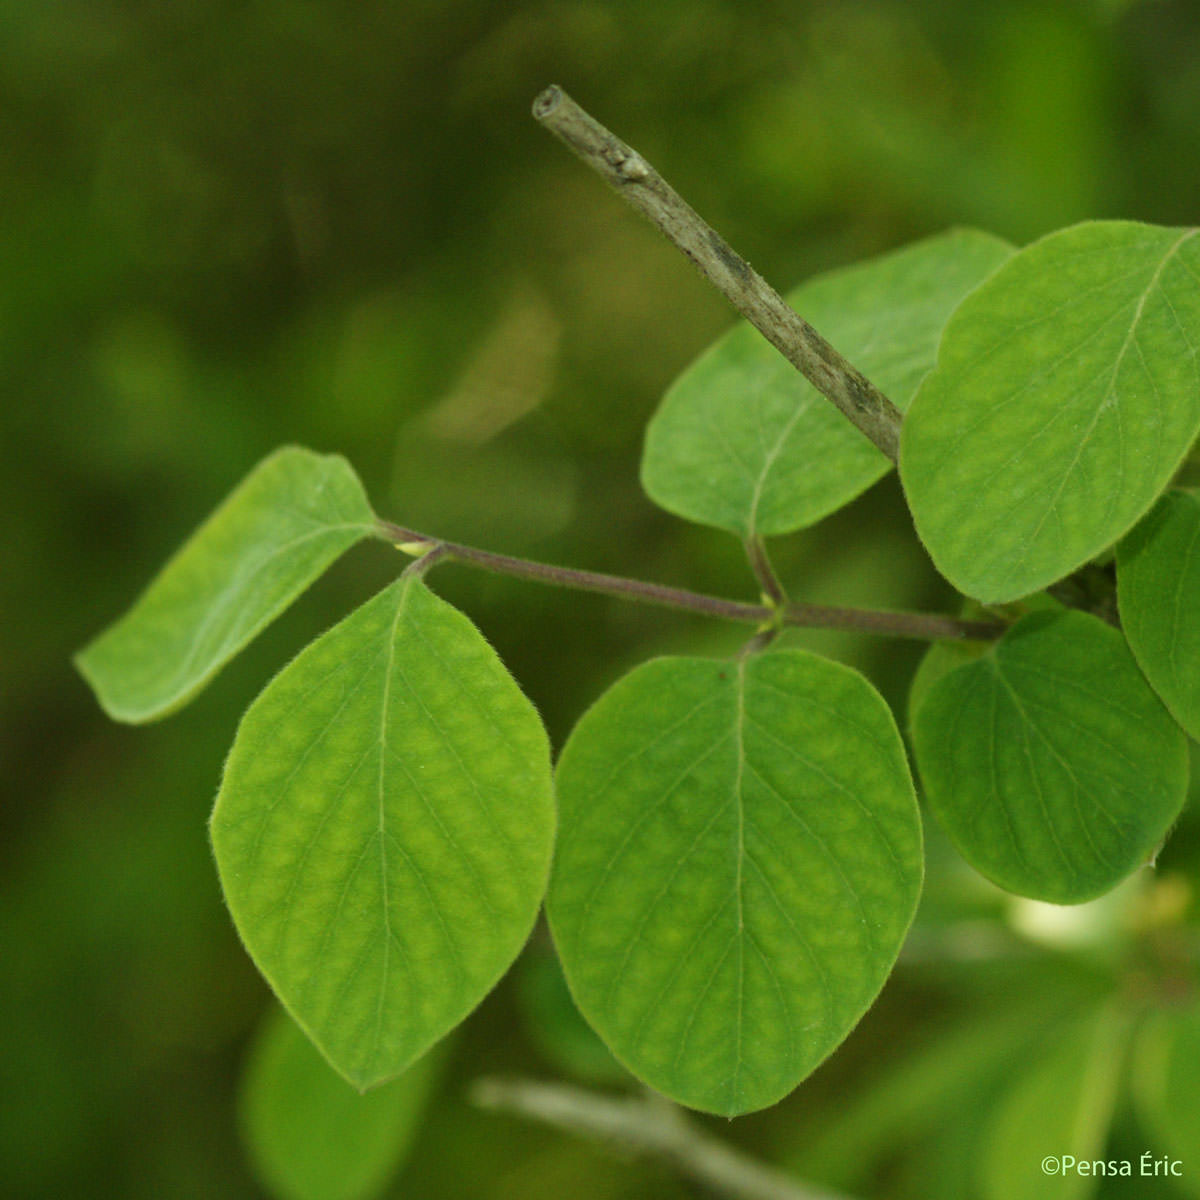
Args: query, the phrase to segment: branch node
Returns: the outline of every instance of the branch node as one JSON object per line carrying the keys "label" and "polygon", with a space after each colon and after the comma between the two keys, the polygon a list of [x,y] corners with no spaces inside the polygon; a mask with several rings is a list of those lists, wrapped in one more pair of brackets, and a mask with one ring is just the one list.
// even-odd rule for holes
{"label": "branch node", "polygon": [[400,575],[404,578],[420,579],[439,562],[445,560],[450,557],[450,548],[444,543],[426,544],[423,552],[404,568]]}
{"label": "branch node", "polygon": [[621,161],[618,168],[625,179],[631,182],[640,182],[646,180],[649,176],[649,167],[643,158],[635,152],[631,153]]}

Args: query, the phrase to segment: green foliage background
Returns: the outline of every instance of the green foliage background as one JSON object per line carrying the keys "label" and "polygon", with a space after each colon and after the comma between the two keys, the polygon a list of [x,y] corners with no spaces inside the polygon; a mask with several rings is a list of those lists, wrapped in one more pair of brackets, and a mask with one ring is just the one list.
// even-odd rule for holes
{"label": "green foliage background", "polygon": [[[0,719],[1,1173],[12,1196],[259,1196],[236,1133],[235,1086],[251,1032],[269,999],[223,908],[204,827],[238,715],[277,667],[395,572],[381,547],[358,547],[183,714],[144,730],[110,724],[70,668],[70,654],[121,611],[165,557],[254,462],[283,440],[343,453],[358,467],[378,508],[406,524],[496,549],[737,595],[751,595],[737,542],[658,513],[637,486],[641,432],[667,383],[733,319],[700,277],[528,118],[531,97],[555,80],[645,154],[766,275],[781,286],[958,223],[1020,242],[1088,216],[1194,224],[1200,187],[1200,18],[1186,0],[768,2],[749,0],[338,3],[63,0],[0,10]],[[865,1196],[931,1196],[954,1151],[939,1143],[920,1170],[897,1149],[920,1142],[896,1117],[967,1087],[963,1052],[921,1074],[904,1053],[956,1028],[979,1060],[976,1107],[1007,1066],[994,1020],[999,997],[1086,994],[1099,967],[1085,956],[1062,963],[943,963],[901,970],[850,1042],[783,1106],[721,1130],[756,1150]],[[469,1107],[463,1090],[479,1073],[559,1069],[522,1024],[521,987],[509,978],[465,1027],[396,1193],[426,1197],[683,1196],[667,1174]],[[476,620],[542,712],[557,748],[586,704],[625,669],[651,654],[728,651],[744,636],[700,620],[446,569],[435,586]],[[917,547],[893,476],[818,528],[779,543],[776,562],[797,598],[903,607],[945,604],[948,594]],[[920,935],[972,915],[1003,935],[1005,906],[935,842]],[[791,635],[864,669],[899,706],[921,647],[841,635]],[[1159,864],[1162,879],[1195,863],[1195,819],[1187,818]]]}

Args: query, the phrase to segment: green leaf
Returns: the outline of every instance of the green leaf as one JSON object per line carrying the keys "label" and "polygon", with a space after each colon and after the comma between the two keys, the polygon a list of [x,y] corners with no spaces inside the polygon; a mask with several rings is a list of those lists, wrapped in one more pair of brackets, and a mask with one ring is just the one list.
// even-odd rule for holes
{"label": "green leaf", "polygon": [[256,1172],[266,1189],[280,1200],[365,1200],[383,1191],[409,1151],[444,1059],[439,1048],[416,1061],[401,1077],[365,1095],[358,1093],[330,1067],[292,1019],[274,1007],[260,1026],[242,1081],[238,1105],[242,1135]]}
{"label": "green leaf", "polygon": [[338,455],[320,455],[299,447],[285,447],[260,462],[166,565],[128,613],[84,648],[74,660],[108,714],[115,719],[138,724],[163,717],[186,703],[269,622],[277,616],[345,550],[374,530],[374,517],[360,483],[349,464]]}
{"label": "green leaf", "polygon": [[1200,426],[1200,241],[1192,231],[1123,222],[1092,222],[1057,232],[1020,251],[965,300],[946,326],[935,367],[922,384],[902,428],[900,471],[919,534],[942,573],[963,592],[988,603],[1025,596],[1064,576],[1112,544],[1147,511],[1186,454]]}
{"label": "green leaf", "polygon": [[[1112,1117],[1128,1028],[1126,1020],[1107,1011],[1075,1027],[1051,1044],[1046,1054],[1033,1060],[998,1106],[985,1148],[981,1171],[984,1200],[1080,1200],[1094,1192],[1099,1176],[1090,1172],[1090,1163],[1102,1157]],[[1042,1164],[1052,1158],[1058,1161],[1057,1171],[1046,1171]],[[1078,1163],[1089,1164],[1085,1171],[1075,1169]],[[1074,1161],[1062,1166],[1065,1156]]]}
{"label": "green leaf", "polygon": [[[890,469],[890,463],[748,323],[742,322],[712,346],[673,383],[648,428],[642,467],[643,486],[655,503],[685,518],[743,535],[784,533],[811,524],[847,503]],[[941,328],[963,297],[1013,252],[1007,242],[974,230],[953,230],[873,260],[812,279],[789,294],[788,301],[901,408],[906,408],[924,374],[932,367]]]}
{"label": "green leaf", "polygon": [[1140,1032],[1134,1047],[1133,1073],[1134,1093],[1139,1116],[1155,1147],[1170,1158],[1181,1162],[1182,1176],[1177,1180],[1193,1194],[1200,1194],[1200,1180],[1193,1166],[1200,1157],[1200,1079],[1195,1068],[1200,1058],[1200,1007],[1194,1004],[1186,1009],[1155,1013]]}
{"label": "green leaf", "polygon": [[985,876],[1010,891],[1055,903],[1078,903],[1103,894],[1152,855],[1183,805],[1188,781],[1187,741],[1146,683],[1120,633],[1096,618],[1076,611],[1041,611],[1020,619],[983,657],[945,673],[928,688],[913,721],[914,747],[928,805],[962,855]]}
{"label": "green leaf", "polygon": [[1139,665],[1174,717],[1193,738],[1200,739],[1200,498],[1189,492],[1174,491],[1166,495],[1117,547],[1118,602],[1122,625]]}
{"label": "green leaf", "polygon": [[855,671],[800,651],[780,651],[735,662],[673,657],[644,664],[616,684],[584,715],[563,752],[557,775],[562,826],[547,911],[571,991],[585,1016],[629,1070],[666,1095],[695,1108],[729,1116],[770,1105],[787,1093],[842,1041],[878,993],[898,954],[916,905],[923,874],[919,818],[900,737],[882,697]]}
{"label": "green leaf", "polygon": [[360,1089],[398,1074],[472,1010],[512,962],[532,927],[546,883],[555,826],[547,737],[535,711],[474,625],[412,577],[401,578],[303,651],[260,695],[241,721],[212,818],[212,839],[228,905],[249,952],[284,1004],[336,1068]]}

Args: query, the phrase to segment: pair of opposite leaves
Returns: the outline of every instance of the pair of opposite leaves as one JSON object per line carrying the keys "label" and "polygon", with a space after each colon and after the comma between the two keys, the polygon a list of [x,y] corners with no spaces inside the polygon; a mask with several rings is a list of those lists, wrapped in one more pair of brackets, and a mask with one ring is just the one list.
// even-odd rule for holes
{"label": "pair of opposite leaves", "polygon": [[[635,671],[585,716],[564,753],[558,781],[564,827],[548,911],[580,1006],[635,1072],[686,1103],[720,1112],[745,1111],[777,1100],[840,1041],[883,984],[911,918],[920,885],[920,835],[911,783],[892,717],[871,687],[853,672],[792,651],[729,667],[700,660],[665,660]],[[213,838],[231,910],[252,954],[292,1012],[342,1072],[363,1087],[399,1071],[470,1010],[508,965],[528,933],[545,884],[554,829],[548,753],[540,721],[474,627],[413,579],[402,579],[311,646],[268,687],[243,720],[214,814]],[[361,488],[344,461],[287,449],[263,465],[174,560],[127,618],[85,650],[79,663],[113,716],[149,720],[181,703],[342,550],[375,527]],[[972,282],[959,274],[951,288],[925,285],[909,308],[914,328],[906,370],[915,387],[929,364],[941,321]],[[958,233],[945,241],[972,242],[984,264],[998,252],[996,240]],[[787,460],[785,435],[767,450],[767,467]],[[945,251],[936,241],[892,257],[896,260]],[[754,512],[770,493],[764,473],[753,486]],[[624,821],[595,824],[596,803]]]}
{"label": "pair of opposite leaves", "polygon": [[[698,659],[655,660],[621,681],[581,722],[563,754],[557,781],[563,823],[549,914],[581,1007],[635,1072],[688,1104],[731,1113],[776,1101],[839,1042],[882,985],[913,913],[921,879],[920,825],[900,738],[884,702],[858,674],[810,655],[785,651],[734,665]],[[212,817],[213,843],[230,911],[251,954],[293,1016],[347,1079],[367,1087],[401,1071],[471,1010],[507,968],[527,937],[546,887],[556,826],[548,742],[536,713],[474,625],[411,576],[402,577],[309,646],[268,685],[242,719]],[[374,516],[346,462],[292,448],[263,462],[169,564],[126,617],[82,652],[79,665],[111,714],[125,720],[152,720],[182,703],[345,548],[374,529]]]}
{"label": "pair of opposite leaves", "polygon": [[[856,672],[811,655],[785,650],[735,663],[683,658],[655,660],[626,676],[582,719],[561,756],[556,784],[562,826],[547,907],[561,957],[582,1010],[633,1072],[687,1104],[730,1114],[774,1103],[835,1047],[873,999],[894,961],[918,899],[922,872],[919,815],[901,741],[885,702]],[[210,827],[224,892],[242,939],[287,1009],[342,1074],[363,1088],[398,1074],[469,1013],[507,968],[527,938],[546,889],[556,832],[549,745],[537,714],[473,624],[410,575],[403,576],[301,652],[264,690],[241,719]],[[80,653],[79,666],[112,716],[149,721],[181,705],[344,549],[376,528],[362,488],[343,459],[288,447],[262,463],[167,565],[129,614]]]}

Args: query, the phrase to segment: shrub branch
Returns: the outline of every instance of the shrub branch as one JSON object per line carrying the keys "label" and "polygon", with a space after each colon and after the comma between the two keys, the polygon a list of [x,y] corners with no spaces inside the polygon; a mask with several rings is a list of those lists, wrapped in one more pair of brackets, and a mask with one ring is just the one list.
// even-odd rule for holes
{"label": "shrub branch", "polygon": [[635,209],[650,220],[761,333],[893,463],[897,460],[901,414],[892,402],[783,300],[779,293],[721,238],[665,181],[648,162],[587,113],[556,85],[539,94],[533,105],[533,115],[614,188]]}
{"label": "shrub branch", "polygon": [[1005,623],[970,621],[939,614],[860,609],[789,602],[778,607],[732,600],[642,580],[541,563],[444,540],[379,519],[378,535],[429,563],[454,560],[492,572],[559,587],[592,592],[747,624],[824,628],[926,640],[961,639],[993,640],[1006,629]]}

